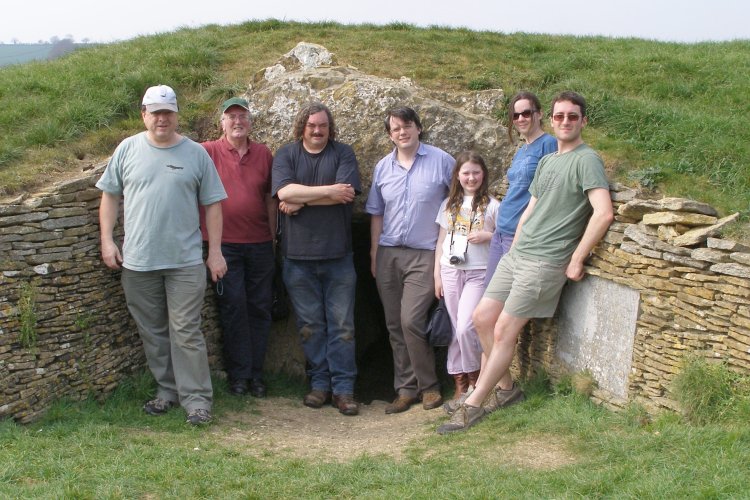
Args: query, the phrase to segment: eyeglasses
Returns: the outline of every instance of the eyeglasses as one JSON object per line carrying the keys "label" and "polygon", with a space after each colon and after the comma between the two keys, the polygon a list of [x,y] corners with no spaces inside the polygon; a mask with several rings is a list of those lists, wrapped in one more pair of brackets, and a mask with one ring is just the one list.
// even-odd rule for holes
{"label": "eyeglasses", "polygon": [[557,113],[552,115],[552,120],[556,122],[563,122],[567,116],[568,121],[573,122],[577,122],[582,116],[576,113]]}
{"label": "eyeglasses", "polygon": [[248,121],[250,117],[248,113],[242,113],[238,114],[225,114],[224,117],[229,120],[232,121]]}
{"label": "eyeglasses", "polygon": [[517,121],[521,116],[524,118],[529,118],[534,113],[538,111],[539,110],[532,109],[528,109],[521,112],[516,112],[512,113],[512,117],[513,121]]}
{"label": "eyeglasses", "polygon": [[319,129],[323,129],[324,130],[329,128],[329,123],[323,123],[317,124],[308,122],[307,124],[306,122],[306,127],[311,130]]}

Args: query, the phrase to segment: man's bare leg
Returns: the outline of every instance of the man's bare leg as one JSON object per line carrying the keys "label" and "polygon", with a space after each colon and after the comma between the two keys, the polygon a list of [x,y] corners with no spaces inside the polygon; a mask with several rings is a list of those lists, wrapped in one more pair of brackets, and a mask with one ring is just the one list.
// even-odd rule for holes
{"label": "man's bare leg", "polygon": [[483,368],[474,391],[465,401],[466,405],[478,407],[495,387],[498,383],[501,389],[511,389],[513,382],[509,370],[515,352],[515,348],[519,334],[530,318],[517,318],[502,310],[494,327],[493,343],[486,364]]}

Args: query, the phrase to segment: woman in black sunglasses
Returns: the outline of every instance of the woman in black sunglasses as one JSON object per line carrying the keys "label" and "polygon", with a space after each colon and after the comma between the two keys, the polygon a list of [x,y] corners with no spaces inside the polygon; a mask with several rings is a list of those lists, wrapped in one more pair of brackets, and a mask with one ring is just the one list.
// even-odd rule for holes
{"label": "woman in black sunglasses", "polygon": [[517,151],[507,172],[509,186],[500,206],[496,228],[491,241],[484,285],[486,289],[502,256],[509,251],[521,215],[528,204],[530,198],[529,187],[540,159],[544,156],[557,151],[557,140],[542,130],[542,111],[541,104],[537,96],[530,92],[519,92],[509,101],[507,118],[508,136],[514,144],[518,135],[525,142]]}

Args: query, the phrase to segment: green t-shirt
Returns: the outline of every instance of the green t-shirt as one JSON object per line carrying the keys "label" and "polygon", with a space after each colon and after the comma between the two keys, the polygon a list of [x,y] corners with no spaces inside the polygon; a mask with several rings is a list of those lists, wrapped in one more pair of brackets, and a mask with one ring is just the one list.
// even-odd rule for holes
{"label": "green t-shirt", "polygon": [[146,138],[147,133],[143,132],[126,139],[117,147],[104,173],[96,185],[102,191],[123,196],[124,210],[124,222],[123,267],[136,271],[146,271],[185,267],[202,263],[202,241],[200,229],[198,204],[209,205],[227,197],[213,162],[204,148],[190,139],[184,138],[174,146],[163,148],[152,145]]}
{"label": "green t-shirt", "polygon": [[583,234],[593,211],[587,196],[587,191],[596,188],[609,189],[602,160],[596,152],[585,144],[581,144],[576,149],[562,154],[554,153],[543,157],[538,166],[536,173],[529,190],[537,201],[531,214],[522,227],[521,234],[513,249],[525,256],[553,264],[564,264],[569,261]]}

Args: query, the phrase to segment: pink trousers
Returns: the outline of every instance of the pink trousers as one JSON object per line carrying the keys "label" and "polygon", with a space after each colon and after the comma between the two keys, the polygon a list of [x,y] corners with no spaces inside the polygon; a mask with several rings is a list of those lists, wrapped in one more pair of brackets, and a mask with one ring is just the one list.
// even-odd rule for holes
{"label": "pink trousers", "polygon": [[447,370],[449,374],[466,373],[480,370],[482,348],[472,322],[472,313],[482,297],[484,289],[483,283],[486,271],[485,269],[470,270],[461,270],[447,266],[441,266],[441,274],[445,303],[454,327],[455,334],[448,349],[447,362]]}

